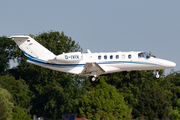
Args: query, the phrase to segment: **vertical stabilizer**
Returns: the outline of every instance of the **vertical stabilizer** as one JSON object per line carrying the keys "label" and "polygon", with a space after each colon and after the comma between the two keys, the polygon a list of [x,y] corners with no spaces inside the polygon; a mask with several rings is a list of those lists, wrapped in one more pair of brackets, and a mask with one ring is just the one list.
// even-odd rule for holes
{"label": "vertical stabilizer", "polygon": [[32,38],[29,36],[12,36],[9,38],[13,38],[11,39],[16,42],[16,43],[23,52],[28,58],[32,58],[32,57],[36,58],[40,58],[45,60],[50,58],[54,58],[56,56],[46,48],[40,44]]}

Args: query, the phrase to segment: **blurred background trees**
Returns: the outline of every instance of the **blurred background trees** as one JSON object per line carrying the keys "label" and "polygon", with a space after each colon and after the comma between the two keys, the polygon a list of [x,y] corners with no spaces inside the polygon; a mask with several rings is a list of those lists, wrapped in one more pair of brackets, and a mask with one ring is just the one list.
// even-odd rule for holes
{"label": "blurred background trees", "polygon": [[13,103],[12,99],[12,95],[5,89],[4,90],[1,86],[0,88],[0,120],[7,120],[5,119],[10,120],[12,120],[12,110],[14,106]]}

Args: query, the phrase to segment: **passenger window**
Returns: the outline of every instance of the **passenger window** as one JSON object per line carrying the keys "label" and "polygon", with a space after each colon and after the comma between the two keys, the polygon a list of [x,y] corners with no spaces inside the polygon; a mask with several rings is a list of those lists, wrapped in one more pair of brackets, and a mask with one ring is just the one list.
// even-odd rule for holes
{"label": "passenger window", "polygon": [[105,54],[104,59],[107,59],[107,56]]}
{"label": "passenger window", "polygon": [[119,59],[119,55],[116,55],[116,59]]}
{"label": "passenger window", "polygon": [[101,58],[101,56],[98,56],[99,61]]}
{"label": "passenger window", "polygon": [[112,56],[111,54],[110,59],[113,59],[113,55]]}
{"label": "passenger window", "polygon": [[128,58],[131,59],[131,55],[128,55]]}
{"label": "passenger window", "polygon": [[126,58],[125,57],[124,53],[122,56],[122,59]]}

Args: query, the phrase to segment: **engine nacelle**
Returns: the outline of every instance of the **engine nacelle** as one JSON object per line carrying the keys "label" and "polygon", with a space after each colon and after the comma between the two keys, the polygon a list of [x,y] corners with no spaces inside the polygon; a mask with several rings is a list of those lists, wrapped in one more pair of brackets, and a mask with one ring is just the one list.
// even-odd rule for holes
{"label": "engine nacelle", "polygon": [[80,62],[78,61],[82,60],[83,56],[82,58],[82,53],[80,52],[73,52],[71,53],[64,53],[60,55],[56,56],[56,58],[55,58],[57,61],[69,63],[70,62],[74,62],[72,63],[76,62]]}

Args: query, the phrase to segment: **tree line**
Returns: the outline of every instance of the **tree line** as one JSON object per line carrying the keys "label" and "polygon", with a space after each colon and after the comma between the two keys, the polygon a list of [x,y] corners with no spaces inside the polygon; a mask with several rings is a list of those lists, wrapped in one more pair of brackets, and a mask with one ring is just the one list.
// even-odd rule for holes
{"label": "tree line", "polygon": [[[92,87],[87,77],[85,77],[74,75],[52,70],[31,64],[26,62],[27,59],[20,50],[16,44],[5,36],[1,36],[0,39],[0,120],[31,120],[33,115],[42,116],[56,120],[60,120],[64,114],[75,114],[79,117],[82,117],[94,120],[168,120],[176,120],[180,119],[180,75],[179,71],[171,71],[166,77],[163,70],[159,70],[160,78],[156,79],[153,71],[132,71],[128,72],[126,71],[103,75],[101,77],[99,82],[96,87]],[[41,33],[37,35],[29,35],[56,55],[62,54],[64,52],[70,52],[83,51],[79,44],[75,42],[72,38],[65,35],[64,32],[52,31]],[[17,60],[18,64],[16,67],[10,68],[9,60]]]}

